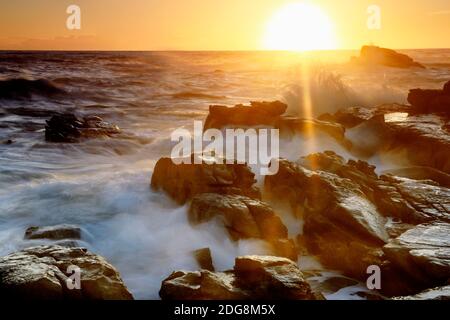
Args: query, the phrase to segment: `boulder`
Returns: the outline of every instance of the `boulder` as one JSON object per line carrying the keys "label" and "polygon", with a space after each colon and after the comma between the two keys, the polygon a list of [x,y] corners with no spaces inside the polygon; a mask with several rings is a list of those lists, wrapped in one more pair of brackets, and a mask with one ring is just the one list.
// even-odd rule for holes
{"label": "boulder", "polygon": [[410,89],[408,96],[408,101],[413,107],[416,112],[425,113],[445,113],[450,116],[450,80],[444,86],[442,90],[418,89]]}
{"label": "boulder", "polygon": [[379,65],[398,68],[409,68],[414,67],[421,68],[425,68],[421,63],[415,62],[412,58],[407,55],[399,53],[391,49],[383,48],[376,46],[363,46],[360,51],[360,57],[352,57],[352,62],[355,63],[372,66],[373,65]]}
{"label": "boulder", "polygon": [[84,138],[91,138],[108,137],[120,133],[120,129],[115,125],[103,121],[100,117],[92,116],[81,118],[73,114],[59,114],[54,116],[46,122],[45,131],[45,140],[51,142],[78,142]]}
{"label": "boulder", "polygon": [[207,163],[195,164],[193,160],[189,163],[175,164],[171,158],[160,158],[156,164],[153,173],[151,181],[151,186],[153,190],[163,190],[173,199],[179,204],[183,204],[196,195],[202,193],[214,192],[222,194],[233,194],[244,195],[256,199],[260,198],[260,193],[258,189],[252,185],[256,182],[255,176],[247,165],[243,164],[205,164]]}
{"label": "boulder", "polygon": [[421,224],[407,231],[398,237],[392,240],[383,247],[386,257],[405,273],[427,288],[445,284],[450,277],[450,224],[442,222],[433,222],[431,223]]}
{"label": "boulder", "polygon": [[260,238],[269,242],[272,246],[274,254],[284,256],[297,261],[297,253],[294,242],[288,239],[288,232],[281,220],[269,205],[259,200],[237,195],[223,195],[215,193],[204,193],[198,195],[193,198],[189,209],[189,221],[194,224],[205,222],[215,218],[219,218],[229,233],[232,239]]}
{"label": "boulder", "polygon": [[295,263],[288,259],[269,256],[243,256],[236,258],[234,269],[229,271],[215,273],[205,270],[194,272],[177,271],[173,273],[166,279],[162,283],[160,295],[163,300],[222,300],[251,299],[276,300],[280,299],[297,300],[313,300],[321,297],[314,294]]}
{"label": "boulder", "polygon": [[[92,253],[83,248],[69,248],[56,246],[41,246],[29,248],[0,258],[0,297],[8,299],[60,299],[113,300],[132,299],[132,295],[126,287],[116,269],[100,256]],[[69,266],[75,266],[80,268],[81,288],[70,290],[67,285],[68,277],[72,275],[68,270]]]}
{"label": "boulder", "polygon": [[52,240],[73,239],[81,239],[81,230],[78,226],[64,224],[60,225],[41,227],[33,226],[28,228],[25,232],[25,239],[48,239]]}

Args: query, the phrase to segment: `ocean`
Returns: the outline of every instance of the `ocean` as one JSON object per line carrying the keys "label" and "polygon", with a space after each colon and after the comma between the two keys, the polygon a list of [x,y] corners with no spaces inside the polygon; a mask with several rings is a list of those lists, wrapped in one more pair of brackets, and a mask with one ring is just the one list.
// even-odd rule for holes
{"label": "ocean", "polygon": [[[43,226],[67,223],[81,226],[85,235],[82,245],[103,256],[119,270],[127,286],[136,298],[157,300],[161,281],[176,269],[197,270],[197,265],[191,253],[195,249],[210,247],[217,270],[231,269],[236,255],[269,252],[264,243],[251,240],[232,242],[225,231],[214,221],[198,226],[189,226],[185,207],[179,207],[163,194],[150,190],[150,181],[154,165],[161,156],[169,156],[174,142],[169,141],[171,132],[180,127],[192,129],[194,120],[204,120],[211,104],[232,105],[251,101],[282,100],[289,104],[288,113],[302,116],[304,91],[310,92],[314,116],[355,105],[372,106],[384,103],[405,103],[410,88],[439,88],[450,79],[450,49],[402,50],[428,68],[424,69],[365,68],[348,64],[350,57],[358,53],[350,51],[307,53],[263,52],[0,52],[0,257],[30,245],[30,240],[23,240],[24,230],[31,225]],[[106,139],[91,139],[78,143],[53,143],[44,141],[45,123],[53,114],[62,112],[100,116],[106,121],[117,124],[123,131],[122,135]],[[281,155],[293,160],[305,154],[304,138],[297,137],[282,146]],[[330,149],[346,155],[344,150],[333,141],[325,139],[316,144],[317,152]],[[299,264],[304,269],[316,269],[321,267],[312,257],[300,257]],[[362,287],[345,289],[329,298],[359,298],[351,294]],[[301,227],[301,223],[285,217],[292,235]],[[374,158],[366,159],[381,168],[393,167],[395,163],[381,163]],[[333,274],[334,270],[324,270],[323,275]],[[32,240],[38,245],[46,241]]]}

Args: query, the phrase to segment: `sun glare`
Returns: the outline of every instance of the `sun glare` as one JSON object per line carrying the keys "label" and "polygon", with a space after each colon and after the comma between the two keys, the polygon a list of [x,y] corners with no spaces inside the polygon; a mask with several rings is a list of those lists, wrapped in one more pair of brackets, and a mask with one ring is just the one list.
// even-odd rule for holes
{"label": "sun glare", "polygon": [[285,6],[275,13],[271,20],[269,21],[264,39],[264,48],[270,50],[285,50],[298,51],[319,50],[336,49],[336,42],[332,24],[327,15],[316,6],[302,3],[292,3]]}

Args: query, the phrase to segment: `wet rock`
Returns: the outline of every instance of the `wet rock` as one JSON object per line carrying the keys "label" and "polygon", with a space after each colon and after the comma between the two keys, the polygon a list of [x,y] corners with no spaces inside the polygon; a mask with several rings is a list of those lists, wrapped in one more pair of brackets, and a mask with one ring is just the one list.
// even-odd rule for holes
{"label": "wet rock", "polygon": [[275,120],[286,111],[287,105],[279,101],[272,102],[251,102],[249,106],[247,106],[240,104],[231,108],[224,106],[214,105],[210,106],[208,115],[205,122],[204,129],[215,128],[222,128],[228,126],[248,126],[269,125],[273,125]]}
{"label": "wet rock", "polygon": [[450,80],[444,86],[442,90],[416,89],[410,89],[408,96],[408,101],[413,107],[415,111],[423,113],[445,113],[450,116]]}
{"label": "wet rock", "polygon": [[215,218],[219,218],[233,239],[261,238],[268,241],[271,245],[275,254],[287,257],[293,260],[297,260],[297,253],[294,242],[287,239],[288,235],[287,229],[284,225],[281,220],[269,205],[259,200],[237,195],[224,195],[213,193],[205,193],[197,195],[193,198],[189,209],[189,221],[194,224],[205,222]]}
{"label": "wet rock", "polygon": [[361,157],[369,157],[395,153],[404,153],[403,158],[407,160],[413,165],[430,167],[450,174],[450,141],[448,117],[442,114],[420,114],[413,111],[412,107],[396,105],[385,105],[369,109],[359,108],[351,108],[339,112],[332,116],[338,121],[353,129],[345,134],[351,142],[351,153]]}
{"label": "wet rock", "polygon": [[81,230],[78,226],[64,224],[62,225],[49,226],[43,227],[33,226],[28,228],[25,232],[25,239],[48,239],[52,240],[73,239],[81,239]]}
{"label": "wet rock", "polygon": [[359,57],[353,57],[351,62],[366,65],[381,65],[390,67],[401,68],[409,68],[414,67],[421,68],[425,68],[421,63],[416,62],[410,57],[404,54],[399,53],[391,49],[383,48],[375,46],[362,46]]}
{"label": "wet rock", "polygon": [[45,140],[51,142],[77,142],[84,138],[93,138],[108,137],[120,133],[120,129],[115,125],[103,121],[100,117],[92,116],[82,118],[78,117],[73,114],[63,114],[59,115],[55,115],[49,120],[47,122],[45,129]]}
{"label": "wet rock", "polygon": [[431,289],[426,290],[417,294],[409,296],[395,297],[392,299],[397,300],[450,300],[450,285],[446,285],[448,286],[439,287]]}
{"label": "wet rock", "polygon": [[435,222],[427,224],[421,224],[412,229],[408,230],[397,238],[392,240],[382,248],[388,259],[419,283],[423,284],[424,288],[442,285],[450,278],[450,224],[441,222]]}
{"label": "wet rock", "polygon": [[287,105],[278,101],[272,102],[251,102],[250,106],[238,105],[233,107],[219,106],[210,106],[209,113],[205,123],[204,129],[214,128],[218,129],[227,128],[268,127],[272,127],[280,130],[280,135],[289,137],[297,134],[308,135],[314,135],[320,133],[325,133],[340,142],[345,142],[344,129],[342,125],[335,123],[313,119],[307,119],[281,115],[287,110]]}
{"label": "wet rock", "polygon": [[200,268],[206,270],[214,272],[215,270],[212,259],[211,252],[209,248],[203,248],[194,251],[193,254],[195,258],[198,263]]}
{"label": "wet rock", "polygon": [[205,270],[193,272],[176,271],[161,283],[160,297],[164,300],[213,300],[258,299],[272,300],[279,299],[302,300],[312,300],[320,298],[312,293],[310,286],[305,280],[302,273],[294,262],[288,259],[268,256],[244,256],[236,258],[234,269],[229,271],[213,273]]}
{"label": "wet rock", "polygon": [[155,166],[151,181],[151,186],[153,190],[163,190],[173,199],[180,204],[183,204],[197,194],[211,192],[223,194],[233,194],[244,195],[256,199],[260,198],[260,193],[258,189],[252,185],[256,182],[255,176],[251,171],[249,167],[243,164],[196,164],[191,160],[191,164],[185,163],[179,164],[175,164],[171,158],[160,158]]}
{"label": "wet rock", "polygon": [[[97,300],[110,299],[115,300],[132,299],[132,296],[124,284],[117,270],[102,257],[92,253],[83,248],[69,248],[58,246],[39,246],[20,251],[0,258],[0,297],[8,299],[78,299]],[[74,265],[81,269],[81,289],[69,290],[67,284],[68,277],[74,273],[68,273],[68,267]]]}
{"label": "wet rock", "polygon": [[13,140],[9,139],[4,141],[3,140],[2,144],[9,145],[13,144]]}
{"label": "wet rock", "polygon": [[412,167],[406,167],[394,169],[387,170],[383,172],[384,175],[388,174],[400,177],[408,178],[414,180],[420,180],[424,181],[427,180],[431,180],[439,185],[443,187],[450,188],[450,174],[448,174],[433,168],[420,166],[414,166]]}
{"label": "wet rock", "polygon": [[[270,197],[287,202],[296,214],[304,218],[302,241],[310,253],[317,255],[325,266],[343,271],[346,275],[365,280],[367,267],[374,264],[382,266],[386,265],[386,258],[382,248],[392,237],[396,237],[418,224],[429,221],[449,221],[450,196],[449,189],[426,181],[419,181],[392,176],[379,176],[374,172],[375,167],[363,161],[345,160],[333,152],[328,152],[313,154],[295,163],[280,159],[278,174],[265,177],[265,190]],[[388,272],[397,273],[393,269]]]}

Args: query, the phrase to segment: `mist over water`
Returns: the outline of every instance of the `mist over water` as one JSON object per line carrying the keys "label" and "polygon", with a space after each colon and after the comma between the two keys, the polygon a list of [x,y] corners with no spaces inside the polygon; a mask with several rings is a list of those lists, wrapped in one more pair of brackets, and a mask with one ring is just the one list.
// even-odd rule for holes
{"label": "mist over water", "polygon": [[[233,267],[235,256],[250,253],[268,253],[269,249],[260,241],[232,242],[217,220],[194,227],[187,222],[186,207],[177,206],[163,194],[150,191],[150,181],[153,168],[159,157],[169,156],[173,144],[170,140],[170,133],[178,127],[193,128],[193,120],[204,120],[210,104],[232,105],[251,101],[281,99],[289,104],[289,114],[304,115],[303,95],[306,87],[310,89],[314,116],[355,105],[371,106],[382,103],[405,102],[408,88],[419,87],[439,88],[450,75],[450,65],[441,62],[450,60],[450,50],[420,50],[407,53],[428,66],[425,70],[400,70],[385,68],[370,70],[352,67],[344,63],[353,52],[336,53],[337,58],[323,61],[321,57],[308,58],[311,62],[308,85],[301,74],[303,57],[289,53],[165,53],[161,52],[121,53],[92,52],[86,53],[28,53],[0,52],[0,141],[13,140],[12,144],[0,144],[0,256],[34,244],[41,244],[45,241],[23,240],[25,228],[34,225],[44,226],[65,223],[80,225],[83,231],[83,245],[103,256],[119,270],[125,282],[136,298],[157,298],[162,279],[178,269],[196,270],[198,267],[190,251],[209,246],[217,271]],[[44,139],[44,122],[57,112],[74,112],[80,115],[97,115],[121,128],[124,134],[117,138],[88,140],[73,144],[46,143]],[[333,150],[346,158],[352,157],[330,137],[318,135],[313,143],[301,136],[281,140],[280,156],[293,160],[312,152]],[[280,208],[283,219],[293,235],[301,229],[301,223]],[[373,156],[367,160],[384,169],[395,165]],[[300,257],[302,266],[317,267],[313,259]]]}

